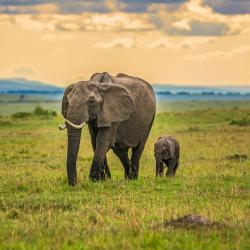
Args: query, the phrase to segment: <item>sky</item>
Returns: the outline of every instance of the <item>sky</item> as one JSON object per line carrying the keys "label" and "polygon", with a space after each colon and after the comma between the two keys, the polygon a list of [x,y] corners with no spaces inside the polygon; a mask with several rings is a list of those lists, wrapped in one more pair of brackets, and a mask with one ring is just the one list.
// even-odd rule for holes
{"label": "sky", "polygon": [[94,0],[90,1],[74,0],[0,0],[0,78],[23,78],[37,80],[62,86],[82,80],[88,80],[93,73],[106,71],[114,75],[120,72],[140,77],[151,83],[165,83],[177,85],[193,85],[216,86],[221,85],[250,86],[250,0],[104,0]]}

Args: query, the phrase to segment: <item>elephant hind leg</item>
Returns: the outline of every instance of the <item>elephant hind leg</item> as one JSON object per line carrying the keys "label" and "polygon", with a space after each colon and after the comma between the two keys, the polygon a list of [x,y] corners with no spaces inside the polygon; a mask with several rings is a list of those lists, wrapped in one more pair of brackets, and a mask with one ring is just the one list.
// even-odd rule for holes
{"label": "elephant hind leg", "polygon": [[168,159],[167,162],[167,164],[166,164],[168,168],[166,175],[166,176],[173,177],[174,177],[176,169],[175,166],[176,168],[176,163],[175,159]]}
{"label": "elephant hind leg", "polygon": [[131,168],[130,179],[136,179],[138,178],[139,166],[141,156],[145,146],[146,140],[145,142],[141,142],[139,145],[134,148],[132,148],[132,155],[131,160],[132,164]]}
{"label": "elephant hind leg", "polygon": [[125,177],[126,179],[129,178],[130,175],[131,163],[128,156],[128,149],[122,149],[114,148],[113,151],[115,153],[122,163],[124,168],[125,173]]}
{"label": "elephant hind leg", "polygon": [[179,165],[179,161],[177,161],[174,167],[174,176]]}

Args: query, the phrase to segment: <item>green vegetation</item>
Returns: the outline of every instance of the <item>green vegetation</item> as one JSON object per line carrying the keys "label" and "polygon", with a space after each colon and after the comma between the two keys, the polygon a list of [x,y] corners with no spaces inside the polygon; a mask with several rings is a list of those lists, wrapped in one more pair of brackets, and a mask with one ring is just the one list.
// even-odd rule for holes
{"label": "green vegetation", "polygon": [[232,120],[230,123],[230,125],[246,126],[249,126],[250,124],[250,119],[244,118],[243,118],[239,120]]}
{"label": "green vegetation", "polygon": [[57,114],[57,112],[53,110],[49,110],[42,108],[44,107],[38,106],[33,110],[35,111],[31,112],[17,112],[12,114],[11,117],[14,119],[22,118],[26,118],[31,116],[35,116],[46,117],[46,118],[56,116]]}
{"label": "green vegetation", "polygon": [[[81,144],[78,160],[78,183],[76,187],[69,187],[67,183],[65,165],[67,144],[66,131],[58,131],[57,126],[64,120],[59,116],[51,116],[49,120],[41,116],[32,115],[22,120],[4,116],[0,117],[0,249],[186,249],[249,249],[250,241],[250,126],[231,126],[230,121],[235,120],[250,119],[250,108],[241,108],[213,109],[204,107],[204,110],[179,110],[158,114],[141,160],[140,177],[135,181],[126,181],[121,163],[111,152],[107,153],[113,180],[93,183],[88,180],[89,170],[93,154],[87,129],[83,129]],[[153,143],[162,134],[171,134],[179,140],[181,145],[181,162],[175,178],[155,178],[155,164],[153,156]],[[225,226],[218,228],[205,228],[189,229],[184,226],[179,228],[165,227],[167,221],[192,213],[204,216]]]}

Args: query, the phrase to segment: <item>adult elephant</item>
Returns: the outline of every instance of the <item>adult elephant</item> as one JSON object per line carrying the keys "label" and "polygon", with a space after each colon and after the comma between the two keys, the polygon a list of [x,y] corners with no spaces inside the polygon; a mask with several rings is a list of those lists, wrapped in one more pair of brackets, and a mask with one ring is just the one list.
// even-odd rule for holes
{"label": "adult elephant", "polygon": [[[152,87],[145,81],[139,78],[126,75],[121,73],[115,76],[112,76],[105,72],[103,73],[97,73],[92,76],[89,81],[83,81],[73,84],[66,88],[62,102],[62,113],[65,119],[65,127],[67,127],[68,137],[67,167],[68,181],[69,185],[75,185],[77,180],[76,163],[80,141],[82,127],[87,123],[90,131],[92,144],[94,151],[94,156],[90,171],[90,179],[95,180],[105,179],[105,172],[109,177],[109,170],[106,159],[106,154],[111,147],[114,153],[118,156],[122,163],[125,171],[125,178],[133,179],[138,177],[139,163],[140,159],[154,119],[156,108],[155,96]],[[132,156],[130,161],[128,155],[128,149],[132,147]]]}

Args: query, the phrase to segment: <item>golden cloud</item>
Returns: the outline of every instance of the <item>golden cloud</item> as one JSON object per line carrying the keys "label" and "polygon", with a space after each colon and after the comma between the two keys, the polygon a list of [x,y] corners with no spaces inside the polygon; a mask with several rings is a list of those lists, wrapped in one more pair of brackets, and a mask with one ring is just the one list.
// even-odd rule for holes
{"label": "golden cloud", "polygon": [[245,45],[226,51],[221,50],[219,51],[215,51],[204,53],[192,55],[188,55],[184,56],[184,59],[187,60],[216,60],[227,59],[237,55],[241,55],[246,53],[250,53],[250,47],[249,45]]}
{"label": "golden cloud", "polygon": [[81,31],[134,31],[151,30],[155,28],[153,24],[149,23],[148,18],[146,14],[142,14],[136,15],[137,14],[117,13],[107,13],[103,14],[89,13],[83,13],[81,14],[73,14],[69,15],[55,14],[39,14],[33,15],[29,14],[17,15],[0,15],[0,20],[6,21],[20,25],[23,29],[46,30]]}
{"label": "golden cloud", "polygon": [[169,38],[165,38],[157,40],[147,45],[149,46],[146,47],[151,48],[160,48],[179,49],[193,49],[199,46],[214,42],[219,38],[214,36],[210,37],[203,37],[197,36],[199,37],[192,37],[186,38],[182,41],[180,42],[176,42]]}
{"label": "golden cloud", "polygon": [[112,41],[108,42],[99,42],[93,45],[95,46],[92,47],[97,48],[102,48],[106,49],[113,48],[135,48],[136,46],[135,40],[133,38],[127,37],[121,37],[123,38],[118,38]]}

